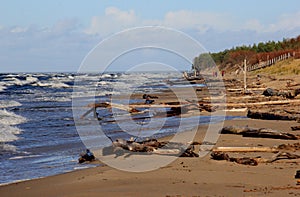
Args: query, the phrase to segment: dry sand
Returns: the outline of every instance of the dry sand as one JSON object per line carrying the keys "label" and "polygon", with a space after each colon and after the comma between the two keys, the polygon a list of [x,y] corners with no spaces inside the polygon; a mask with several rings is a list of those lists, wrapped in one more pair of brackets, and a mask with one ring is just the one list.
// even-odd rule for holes
{"label": "dry sand", "polygon": [[[170,164],[157,170],[146,172],[137,173],[120,171],[107,166],[92,168],[49,177],[12,184],[0,187],[0,196],[73,196],[158,196],[290,196],[300,196],[300,186],[296,186],[296,180],[294,176],[299,167],[300,160],[283,160],[270,163],[261,163],[257,166],[248,166],[225,161],[219,161],[211,160],[209,155],[202,158],[184,158],[180,157]],[[271,139],[249,138],[245,138],[235,135],[221,135],[216,146],[272,146],[287,143],[294,143],[298,141]],[[288,121],[269,121],[261,120],[242,119],[238,120],[225,121],[225,125],[235,125],[256,127],[260,128],[265,127],[285,131],[290,131],[290,125],[296,123]],[[195,138],[196,141],[201,139],[206,130],[206,126],[201,126]],[[262,153],[255,153],[261,156]]]}

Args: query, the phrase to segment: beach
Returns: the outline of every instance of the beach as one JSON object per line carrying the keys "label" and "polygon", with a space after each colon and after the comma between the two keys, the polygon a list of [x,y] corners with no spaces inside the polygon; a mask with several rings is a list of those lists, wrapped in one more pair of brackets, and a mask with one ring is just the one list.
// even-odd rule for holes
{"label": "beach", "polygon": [[[109,196],[231,196],[295,196],[300,195],[300,188],[295,177],[296,172],[299,168],[300,159],[282,159],[272,162],[260,162],[254,166],[241,164],[224,160],[218,161],[211,158],[211,152],[207,152],[205,156],[195,157],[175,157],[172,162],[155,170],[138,172],[121,171],[103,163],[99,160],[92,162],[96,167],[88,168],[46,177],[0,185],[0,196]],[[300,124],[294,120],[290,121],[276,120],[263,120],[246,118],[248,109],[254,109],[284,108],[297,110],[298,105],[257,105],[258,102],[268,102],[269,98],[262,97],[261,93],[253,95],[250,101],[249,96],[234,92],[228,92],[227,97],[228,109],[221,114],[237,118],[220,122],[199,125],[196,135],[192,138],[194,142],[203,143],[208,127],[219,129],[226,126],[235,126],[255,128],[266,128],[299,135],[300,131],[292,131],[291,126]],[[291,140],[247,137],[241,135],[219,134],[219,130],[214,131],[219,135],[216,142],[212,147],[277,147],[282,144],[295,144],[300,140]],[[274,157],[274,153],[266,152],[240,152],[238,153],[227,153],[232,156],[270,159]],[[161,98],[156,101],[166,103],[176,101],[175,96],[169,92],[155,93]],[[196,92],[202,98],[201,102],[208,103],[205,99],[207,92],[201,89]],[[213,96],[207,99],[214,99],[223,111],[223,105],[219,100],[223,98]],[[123,155],[117,158],[123,160],[133,159],[134,155]],[[199,113],[182,113],[182,117],[189,117],[199,115]],[[209,116],[214,112],[202,111],[199,116]],[[190,135],[189,131],[178,133],[183,138]],[[167,140],[171,137],[159,137],[159,141]],[[130,99],[141,98],[141,92]],[[299,150],[293,150],[293,154],[299,154]],[[131,163],[131,168],[135,169],[135,163]],[[199,146],[196,146],[195,152],[199,152]],[[270,86],[269,82],[265,82],[264,86]],[[225,85],[230,80],[225,78]],[[84,168],[86,164],[79,165]],[[277,87],[272,79],[272,84]],[[277,80],[280,85],[282,80]],[[239,86],[235,85],[238,90]]]}
{"label": "beach", "polygon": [[[0,187],[0,192],[1,196],[106,196],[289,196],[287,195],[295,196],[300,194],[300,187],[296,185],[296,180],[294,176],[299,167],[300,160],[283,161],[279,161],[272,163],[261,163],[257,166],[252,166],[242,165],[226,161],[219,161],[211,160],[209,154],[202,158],[185,158],[181,157],[164,167],[154,171],[138,173],[120,171],[107,166],[91,168],[49,177],[45,178],[16,183]],[[248,138],[235,135],[221,135],[217,142],[216,146],[274,146],[285,143],[291,143],[296,141],[285,140]],[[279,130],[289,130],[292,122],[288,121],[243,120],[233,120],[231,121],[225,121],[225,125],[233,125],[257,127],[266,127]],[[206,129],[205,126],[199,128],[198,133]],[[200,138],[202,136],[196,135],[195,139]]]}

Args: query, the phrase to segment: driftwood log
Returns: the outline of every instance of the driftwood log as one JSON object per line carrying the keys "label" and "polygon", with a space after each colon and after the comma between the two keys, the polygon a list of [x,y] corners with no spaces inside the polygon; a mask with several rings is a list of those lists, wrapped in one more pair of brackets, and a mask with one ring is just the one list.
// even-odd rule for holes
{"label": "driftwood log", "polygon": [[292,134],[275,130],[274,130],[267,128],[259,128],[241,127],[233,126],[229,126],[227,127],[223,127],[220,133],[223,134],[233,134],[242,135],[243,137],[247,137],[266,138],[280,139],[291,140],[298,140],[299,138],[299,136]]}
{"label": "driftwood log", "polygon": [[300,155],[294,154],[295,153],[284,152],[280,152],[276,154],[270,159],[264,159],[260,157],[251,158],[249,157],[240,157],[242,158],[234,157],[230,157],[227,153],[220,151],[213,151],[211,154],[211,158],[215,160],[224,160],[241,164],[254,166],[258,165],[259,162],[270,163],[280,160],[286,160],[286,159],[290,160],[295,159],[299,159],[300,157]]}
{"label": "driftwood log", "polygon": [[211,158],[215,160],[224,160],[232,162],[235,162],[239,164],[255,166],[259,164],[258,163],[256,159],[254,158],[245,157],[239,158],[231,157],[227,154],[223,152],[212,152],[211,154]]}
{"label": "driftwood log", "polygon": [[266,88],[268,89],[264,90],[263,95],[266,96],[281,96],[287,98],[295,98],[299,93],[300,95],[300,89],[296,89],[292,91],[284,91],[280,90],[280,91],[270,88]]}
{"label": "driftwood log", "polygon": [[269,162],[273,162],[278,160],[287,159],[299,159],[300,157],[300,155],[295,154],[287,152],[281,152],[276,154],[275,154]]}
{"label": "driftwood log", "polygon": [[132,140],[116,139],[116,140],[112,142],[112,146],[104,148],[103,151],[104,155],[112,154],[116,154],[117,156],[124,155],[126,150],[127,151],[126,153],[132,153],[136,152],[152,154],[173,155],[175,155],[183,157],[199,157],[199,155],[198,154],[194,152],[194,145],[190,144],[189,145],[185,145],[180,143],[170,142],[160,142],[155,139],[151,139],[138,142]]}
{"label": "driftwood log", "polygon": [[250,118],[256,119],[273,120],[297,120],[298,116],[291,114],[284,113],[286,114],[281,113],[265,112],[260,111],[256,111],[248,110],[247,117]]}
{"label": "driftwood log", "polygon": [[300,126],[292,126],[291,128],[293,131],[300,130]]}
{"label": "driftwood log", "polygon": [[279,152],[278,148],[276,147],[218,147],[211,150],[214,152],[270,152],[275,153]]}

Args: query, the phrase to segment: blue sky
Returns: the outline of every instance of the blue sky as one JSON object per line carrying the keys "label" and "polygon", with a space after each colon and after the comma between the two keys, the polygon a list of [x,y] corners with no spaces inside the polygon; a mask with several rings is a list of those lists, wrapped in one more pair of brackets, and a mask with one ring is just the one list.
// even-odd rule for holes
{"label": "blue sky", "polygon": [[19,1],[15,0],[1,0],[0,12],[0,72],[35,72],[76,71],[87,53],[103,39],[115,33],[128,28],[150,25],[158,25],[173,28],[186,33],[198,41],[209,51],[215,52],[238,45],[271,40],[281,40],[285,38],[294,37],[300,34],[300,1],[296,0],[281,1],[277,0],[260,0],[243,1],[239,0],[183,1],[176,0],[170,1],[155,0],[151,1],[101,1],[91,0],[87,1],[67,0],[40,1],[36,0]]}

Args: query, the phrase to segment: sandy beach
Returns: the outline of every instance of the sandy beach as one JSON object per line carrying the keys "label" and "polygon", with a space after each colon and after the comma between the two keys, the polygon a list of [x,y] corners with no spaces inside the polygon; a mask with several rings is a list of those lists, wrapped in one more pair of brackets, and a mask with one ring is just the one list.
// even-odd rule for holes
{"label": "sandy beach", "polygon": [[[104,164],[98,167],[80,170],[54,176],[4,185],[0,187],[0,196],[46,196],[76,196],[80,197],[87,196],[91,197],[95,196],[172,196],[176,197],[183,196],[300,196],[300,188],[295,177],[296,172],[299,168],[300,159],[284,159],[272,162],[259,162],[257,166],[244,165],[233,162],[212,160],[209,152],[205,157],[181,157],[177,158],[171,163],[156,170],[145,172],[128,172],[118,170]],[[214,147],[276,147],[282,144],[291,144],[298,143],[300,140],[290,140],[244,137],[239,135],[221,134],[218,139]],[[299,135],[300,131],[292,131],[291,126],[300,124],[295,121],[269,120],[261,120],[246,118],[231,120],[226,120],[223,125],[219,125],[219,128],[223,126],[235,126],[259,128],[267,128]],[[233,109],[237,106],[243,109],[242,105],[236,105],[237,102],[246,103],[248,108],[256,109],[261,107],[268,108],[273,108],[268,105],[255,106],[250,103],[249,96],[240,95],[237,99],[236,93],[228,93],[228,98],[227,102],[233,105],[227,109]],[[253,153],[245,152],[240,153],[229,153],[229,156],[271,159],[275,153],[257,152]],[[201,143],[206,132],[208,125],[200,125],[193,140]],[[239,116],[246,117],[247,110],[237,112],[233,111],[226,113],[231,116]],[[168,93],[164,93],[164,102],[173,100],[175,96]],[[287,104],[278,106],[282,109],[286,107],[297,109],[298,105],[291,105]],[[258,97],[252,102],[256,102],[266,98],[256,95]],[[299,150],[294,150],[293,153],[299,154]],[[265,81],[264,86],[271,86]],[[180,135],[187,135],[189,132],[185,132]],[[278,84],[282,84],[282,80],[278,80]],[[101,161],[95,161],[95,163],[101,163]],[[201,92],[202,96],[206,93]],[[205,115],[210,113],[203,112]],[[241,88],[236,85],[235,88]],[[277,87],[276,84],[272,87]]]}
{"label": "sandy beach", "polygon": [[[257,166],[252,166],[242,165],[226,161],[219,161],[211,160],[209,155],[202,158],[185,158],[181,157],[177,159],[172,163],[164,167],[154,171],[140,173],[126,172],[113,169],[108,166],[99,167],[77,171],[50,177],[22,182],[0,187],[0,192],[1,196],[101,196],[289,196],[287,195],[295,196],[300,195],[300,186],[296,186],[296,180],[294,176],[299,167],[299,159],[295,160],[279,161],[271,163],[261,163]],[[216,146],[274,146],[285,143],[294,143],[298,141],[270,139],[247,138],[235,135],[221,135],[217,142]],[[266,127],[279,130],[290,131],[290,125],[294,122],[286,121],[272,121],[243,119],[241,120],[225,121],[225,125],[233,125],[257,127]],[[206,130],[205,126],[201,126],[194,140],[201,138],[201,131]],[[264,155],[261,153],[255,153],[259,155]]]}

